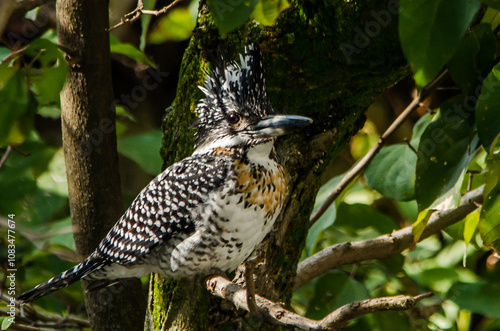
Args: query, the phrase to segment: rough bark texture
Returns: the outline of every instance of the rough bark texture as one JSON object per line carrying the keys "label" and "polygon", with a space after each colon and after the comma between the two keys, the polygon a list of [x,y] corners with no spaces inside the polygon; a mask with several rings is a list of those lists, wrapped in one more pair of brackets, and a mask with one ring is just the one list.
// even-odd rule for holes
{"label": "rough bark texture", "polygon": [[[108,27],[108,2],[99,0],[58,0],[57,5],[58,33],[60,43],[64,48],[69,65],[68,78],[61,94],[63,145],[67,173],[71,214],[77,251],[81,259],[87,257],[96,247],[123,212],[123,202],[121,193],[114,125],[115,116],[114,109],[111,105],[113,100],[111,80],[109,44],[109,36],[105,29]],[[140,281],[126,282],[98,291],[85,293],[86,306],[93,330],[141,330],[143,325],[145,306],[145,300]],[[86,283],[82,281],[84,292]]]}
{"label": "rough bark texture", "polygon": [[[356,26],[364,32],[368,22],[376,21],[370,11],[387,10],[387,0],[363,0],[355,1],[333,0],[329,1],[294,1],[272,28],[250,23],[227,36],[225,40],[221,40],[205,4],[201,3],[197,26],[184,58],[175,103],[167,111],[164,128],[163,155],[166,166],[190,154],[192,150],[192,130],[187,129],[195,117],[193,111],[202,94],[196,87],[204,82],[202,68],[215,59],[217,46],[222,42],[231,54],[242,50],[248,40],[258,41],[263,53],[268,89],[273,106],[277,112],[310,116],[315,122],[302,133],[280,139],[278,150],[291,176],[288,202],[274,229],[254,254],[263,262],[255,269],[257,293],[269,299],[288,304],[291,298],[296,268],[308,230],[309,216],[317,190],[320,185],[322,172],[329,162],[361,127],[365,121],[364,112],[373,100],[387,88],[409,73],[397,41],[397,16],[389,14],[389,21],[377,33],[361,44],[356,41]],[[146,330],[251,329],[274,329],[278,327],[263,324],[227,303],[208,295],[200,280],[184,280],[177,282],[156,276],[152,280],[146,324]],[[343,42],[359,49],[348,60],[340,47]],[[236,277],[241,283],[241,270],[236,272]]]}

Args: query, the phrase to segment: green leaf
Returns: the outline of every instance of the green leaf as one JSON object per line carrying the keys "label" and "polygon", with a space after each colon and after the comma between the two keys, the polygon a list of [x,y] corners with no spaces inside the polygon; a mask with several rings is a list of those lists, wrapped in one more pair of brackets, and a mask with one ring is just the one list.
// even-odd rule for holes
{"label": "green leaf", "polygon": [[73,235],[73,229],[71,219],[71,217],[68,217],[62,220],[50,223],[47,230],[52,235],[50,237],[46,238],[51,246],[57,246],[58,249],[65,248],[70,250],[74,252],[76,249],[75,243]]}
{"label": "green leaf", "polygon": [[[408,201],[415,198],[415,178],[417,155],[407,144],[398,144],[382,148],[380,152],[374,158],[365,172],[365,176],[369,185],[383,195],[389,198],[400,201]],[[410,143],[414,149],[418,148],[422,134],[431,121],[431,115],[429,114],[421,117],[415,125]]]}
{"label": "green leaf", "polygon": [[396,229],[396,225],[391,218],[377,211],[376,209],[369,205],[363,204],[353,204],[341,203],[337,210],[336,226],[341,227],[347,230],[360,230],[368,228],[375,229],[379,235],[391,232]]}
{"label": "green leaf", "polygon": [[8,56],[12,53],[10,49],[6,47],[0,47],[0,62],[2,61]]}
{"label": "green leaf", "polygon": [[[311,227],[308,232],[306,240],[306,251],[309,256],[314,250],[321,232],[332,225],[335,221],[336,217],[336,207],[334,202],[317,221]],[[337,186],[344,175],[340,175],[331,179],[321,187],[317,194],[315,202],[314,209],[315,210],[321,206],[331,194],[332,192]]]}
{"label": "green leaf", "polygon": [[490,152],[486,159],[485,185],[484,192],[483,196],[487,196],[500,182],[500,134],[499,134],[490,148]]}
{"label": "green leaf", "polygon": [[500,185],[497,185],[494,189],[489,192],[485,197],[480,217],[479,228],[481,237],[485,246],[490,246],[492,245],[499,249],[500,245]]}
{"label": "green leaf", "polygon": [[[146,45],[147,36],[149,32],[149,25],[151,21],[152,15],[141,15],[140,19],[141,21],[141,32],[139,49],[144,52]],[[145,9],[152,10],[154,9],[156,4],[156,0],[145,0],[143,1],[144,7]]]}
{"label": "green leaf", "polygon": [[66,79],[67,73],[66,66],[58,66],[56,67],[40,69],[36,74],[32,76],[32,89],[36,96],[39,106],[45,106],[60,107],[60,92]]}
{"label": "green leaf", "polygon": [[464,37],[455,53],[448,63],[448,67],[451,77],[461,88],[467,94],[472,94],[476,91],[476,98],[479,94],[479,89],[481,85],[482,76],[491,70],[493,64],[495,53],[495,37],[491,29],[491,25],[483,23],[473,27],[470,33]]}
{"label": "green leaf", "polygon": [[500,64],[497,64],[486,78],[481,89],[481,93],[478,99],[476,107],[476,113],[477,129],[480,140],[486,151],[488,151],[494,139],[500,132]]}
{"label": "green leaf", "polygon": [[62,197],[68,197],[68,190],[66,176],[66,171],[64,158],[64,154],[62,148],[59,148],[48,165],[47,171],[40,175],[37,181],[38,186],[42,191],[46,192],[50,192],[58,195]]}
{"label": "green leaf", "polygon": [[21,69],[14,74],[0,91],[0,103],[2,106],[2,110],[0,113],[0,146],[4,146],[12,144],[16,145],[22,143],[24,140],[26,132],[24,132],[22,124],[33,123],[28,119],[24,123],[19,120],[23,119],[25,114],[32,115],[33,119],[35,114],[29,114],[32,107],[32,99],[30,98],[25,79],[25,71]]}
{"label": "green leaf", "polygon": [[451,189],[455,185],[474,156],[478,147],[478,138],[469,122],[471,115],[462,103],[446,102],[421,136],[418,152],[415,193],[418,204],[419,211],[426,209],[439,197]]}
{"label": "green leaf", "polygon": [[60,106],[43,105],[38,107],[37,114],[43,117],[47,118],[56,119],[54,120],[60,119],[61,115],[61,110]]}
{"label": "green leaf", "polygon": [[451,57],[459,45],[461,38],[467,30],[481,5],[481,1],[473,0],[459,0],[455,1],[443,0],[423,0],[419,1],[407,0],[400,0],[399,35],[403,51],[413,69],[417,85],[421,88],[434,79]]}
{"label": "green leaf", "polygon": [[52,67],[57,65],[62,66],[66,66],[66,61],[61,51],[58,47],[57,44],[50,40],[51,34],[44,34],[44,37],[38,38],[31,42],[29,47],[26,52],[29,55],[33,57],[37,57],[43,68],[47,68]]}
{"label": "green leaf", "polygon": [[475,283],[455,283],[449,291],[447,297],[463,309],[466,309],[472,312],[493,318],[500,318],[500,298],[500,287],[494,283],[479,282]]}
{"label": "green leaf", "polygon": [[269,26],[274,25],[275,21],[278,17],[282,11],[290,7],[290,5],[287,0],[258,0],[258,1],[251,15],[254,19],[263,25]]}
{"label": "green leaf", "polygon": [[207,0],[207,4],[213,16],[214,21],[222,37],[225,37],[227,33],[244,24],[249,18],[256,5],[258,0],[243,0],[239,1],[227,0]]}
{"label": "green leaf", "polygon": [[415,187],[414,188],[416,175],[415,175],[417,156],[406,144],[398,144],[382,148],[372,161],[365,172],[365,176],[369,185],[383,195],[391,199],[402,201],[408,201],[414,199]]}
{"label": "green leaf", "polygon": [[129,158],[139,164],[143,170],[155,176],[161,172],[161,167],[162,163],[159,152],[161,147],[162,132],[158,130],[154,130],[147,133],[128,136],[118,139],[117,143],[118,151],[123,155]]}
{"label": "green leaf", "polygon": [[39,107],[60,108],[60,92],[63,86],[67,76],[67,63],[57,45],[49,39],[51,36],[50,34],[37,39],[30,44],[27,54],[37,58],[41,65],[35,69],[33,67],[29,72],[29,77],[32,91],[36,97]]}
{"label": "green leaf", "polygon": [[480,209],[478,208],[473,212],[467,215],[465,219],[464,226],[463,236],[466,244],[469,245],[478,227],[480,216]]}
{"label": "green leaf", "polygon": [[111,53],[115,53],[124,55],[129,57],[137,62],[147,65],[151,67],[155,68],[154,63],[150,61],[147,57],[145,53],[141,52],[141,51],[131,44],[126,43],[122,43],[117,39],[110,34],[110,49]]}
{"label": "green leaf", "polygon": [[495,9],[500,10],[500,0],[482,0],[482,2],[490,7]]}
{"label": "green leaf", "polygon": [[7,330],[12,324],[14,320],[15,319],[7,318],[9,317],[4,317],[3,319],[2,317],[1,330]]}
{"label": "green leaf", "polygon": [[369,295],[364,285],[351,278],[346,274],[340,271],[330,271],[316,281],[314,294],[309,303],[306,314],[306,317],[316,319],[320,319],[322,318],[335,309],[345,304],[355,301],[366,299]]}
{"label": "green leaf", "polygon": [[[0,191],[0,214],[12,213],[16,214],[17,218],[24,220],[23,226],[36,227],[42,225],[48,220],[67,206],[67,198],[56,193],[42,190],[38,186],[40,177],[44,176],[57,150],[56,148],[47,145],[36,136],[33,129],[21,146],[17,146],[20,150],[28,154],[27,156],[12,152],[0,172],[0,181],[2,189]],[[53,174],[56,180],[61,174]]]}
{"label": "green leaf", "polygon": [[161,17],[151,30],[148,36],[148,44],[160,44],[169,41],[180,41],[188,39],[191,35],[196,23],[196,18],[191,16],[189,8],[184,7],[180,8],[175,8],[168,12],[166,16]]}
{"label": "green leaf", "polygon": [[0,90],[3,89],[13,75],[17,72],[16,68],[9,66],[2,65],[4,66],[0,66]]}
{"label": "green leaf", "polygon": [[428,126],[432,121],[433,117],[433,115],[429,114],[425,114],[427,115],[422,116],[415,124],[413,128],[412,138],[410,142],[410,144],[417,150],[420,144],[420,140],[422,135],[425,131]]}
{"label": "green leaf", "polygon": [[418,214],[417,220],[414,223],[412,228],[412,232],[414,239],[414,243],[418,243],[425,229],[430,218],[434,212],[435,210],[430,209],[426,209]]}
{"label": "green leaf", "polygon": [[455,268],[436,267],[424,270],[423,270],[417,275],[415,275],[411,278],[415,278],[419,284],[427,286],[434,291],[440,292],[444,292],[448,291],[453,284],[459,280],[459,276],[457,270],[453,269]]}

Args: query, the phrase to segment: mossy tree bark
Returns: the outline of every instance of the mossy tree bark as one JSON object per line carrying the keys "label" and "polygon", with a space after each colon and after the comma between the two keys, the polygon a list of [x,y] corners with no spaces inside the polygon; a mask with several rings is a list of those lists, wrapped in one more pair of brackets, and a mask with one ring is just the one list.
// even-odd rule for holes
{"label": "mossy tree bark", "polygon": [[[255,270],[257,293],[277,302],[290,303],[296,268],[308,230],[309,218],[315,195],[320,185],[322,172],[329,162],[364,124],[364,112],[373,100],[389,87],[407,75],[409,71],[397,41],[397,16],[386,0],[364,0],[354,1],[334,0],[329,1],[293,1],[290,8],[283,12],[273,27],[265,27],[251,22],[221,40],[205,4],[201,2],[198,23],[184,58],[175,102],[167,111],[164,126],[163,156],[166,166],[190,154],[192,150],[192,130],[187,129],[195,117],[193,111],[202,95],[197,86],[203,83],[203,67],[217,56],[216,50],[221,41],[234,56],[250,40],[259,42],[262,50],[269,94],[276,112],[309,116],[315,122],[303,132],[278,140],[278,150],[291,176],[288,202],[273,230],[254,254],[261,263]],[[270,325],[262,324],[243,312],[235,310],[231,304],[209,296],[201,279],[174,281],[154,276],[152,280],[145,330],[182,330],[255,328],[272,329]],[[238,270],[235,277],[240,279]]]}
{"label": "mossy tree bark", "polygon": [[[69,71],[67,80],[61,94],[63,145],[67,174],[71,215],[77,252],[82,260],[94,251],[101,240],[123,213],[123,201],[121,193],[114,123],[115,118],[111,80],[110,56],[108,26],[108,1],[94,0],[75,1],[71,0],[57,0],[58,35],[60,44],[65,51],[69,64]],[[90,319],[92,330],[141,330],[143,326],[145,307],[145,297],[140,280],[123,282],[111,287],[98,291],[86,292],[85,297],[87,311]],[[83,281],[84,291],[88,283]]]}

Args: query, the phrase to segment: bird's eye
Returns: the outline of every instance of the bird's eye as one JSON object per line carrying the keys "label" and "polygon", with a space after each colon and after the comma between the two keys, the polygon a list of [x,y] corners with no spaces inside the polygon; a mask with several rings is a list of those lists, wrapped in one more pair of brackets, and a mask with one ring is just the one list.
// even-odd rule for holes
{"label": "bird's eye", "polygon": [[240,116],[236,113],[232,112],[234,113],[229,113],[227,117],[229,123],[234,125],[240,121]]}

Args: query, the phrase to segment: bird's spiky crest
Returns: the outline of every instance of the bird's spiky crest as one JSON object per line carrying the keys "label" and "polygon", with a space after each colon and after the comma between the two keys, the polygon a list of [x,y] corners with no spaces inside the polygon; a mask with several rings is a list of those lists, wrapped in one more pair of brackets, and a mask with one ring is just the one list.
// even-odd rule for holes
{"label": "bird's spiky crest", "polygon": [[196,140],[195,147],[199,146],[211,137],[219,140],[224,133],[224,122],[228,113],[235,112],[246,118],[263,119],[273,112],[267,93],[261,53],[257,44],[253,43],[245,47],[245,53],[239,56],[239,63],[227,59],[221,54],[222,59],[217,67],[207,74],[204,86],[200,88],[206,96],[198,103],[196,111],[198,117],[193,126],[199,130],[195,135]]}

